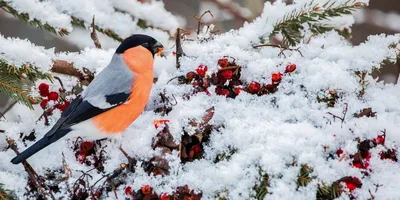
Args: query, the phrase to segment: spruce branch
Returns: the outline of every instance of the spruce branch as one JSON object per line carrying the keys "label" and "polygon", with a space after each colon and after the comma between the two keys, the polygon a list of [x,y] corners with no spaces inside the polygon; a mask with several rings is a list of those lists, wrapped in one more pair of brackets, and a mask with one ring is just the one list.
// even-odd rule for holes
{"label": "spruce branch", "polygon": [[312,174],[313,169],[306,164],[302,164],[300,170],[297,181],[297,185],[298,187],[302,187],[306,186],[312,181],[312,177],[310,177],[311,172]]}
{"label": "spruce branch", "polygon": [[315,35],[324,33],[335,29],[335,27],[319,23],[323,21],[331,18],[345,15],[349,15],[357,9],[366,5],[363,3],[357,2],[357,0],[350,0],[341,4],[337,4],[332,0],[331,0],[323,5],[315,5],[313,1],[307,3],[299,10],[294,10],[290,13],[284,16],[283,19],[276,24],[271,34],[270,33],[270,38],[279,33],[281,33],[283,37],[283,43],[288,46],[294,46],[298,44],[302,38],[301,31],[305,29],[304,24],[308,24],[311,32]]}
{"label": "spruce branch", "polygon": [[0,183],[0,200],[14,200],[14,197],[9,193],[12,192],[3,188],[3,184],[1,183]]}
{"label": "spruce branch", "polygon": [[10,65],[4,60],[0,58],[0,92],[4,93],[11,98],[24,105],[25,105],[31,109],[33,109],[32,104],[37,102],[37,100],[30,96],[29,92],[29,88],[27,86],[27,82],[32,82],[36,81],[40,79],[46,79],[51,81],[51,75],[46,73],[41,72],[37,67],[30,65],[26,64],[20,67],[15,67],[14,65]]}
{"label": "spruce branch", "polygon": [[0,7],[5,11],[22,21],[34,26],[39,29],[46,30],[53,33],[62,36],[67,35],[71,32],[69,32],[64,28],[56,28],[52,26],[47,23],[44,23],[37,19],[36,18],[32,19],[30,18],[29,14],[25,13],[20,13],[9,5],[3,0],[0,0]]}

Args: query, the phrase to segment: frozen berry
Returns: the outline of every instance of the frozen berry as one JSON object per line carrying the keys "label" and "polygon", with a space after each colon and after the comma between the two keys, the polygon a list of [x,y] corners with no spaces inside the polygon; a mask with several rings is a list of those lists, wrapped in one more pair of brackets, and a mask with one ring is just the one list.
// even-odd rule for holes
{"label": "frozen berry", "polygon": [[160,200],[170,200],[170,195],[166,193],[164,193],[160,195]]}
{"label": "frozen berry", "polygon": [[229,63],[227,58],[223,58],[218,60],[218,65],[222,67],[227,67]]}
{"label": "frozen berry", "polygon": [[234,73],[230,70],[225,70],[221,72],[222,77],[224,77],[224,79],[228,79],[232,78],[233,74]]}
{"label": "frozen berry", "polygon": [[40,104],[40,106],[43,108],[41,109],[45,109],[49,100],[47,99],[43,99]]}
{"label": "frozen berry", "polygon": [[230,94],[229,90],[218,87],[215,89],[216,94],[220,95],[227,96]]}
{"label": "frozen berry", "polygon": [[48,91],[49,89],[49,85],[45,83],[42,83],[38,86],[39,92],[44,91]]}
{"label": "frozen berry", "polygon": [[296,64],[290,64],[286,66],[285,73],[289,73],[292,72],[296,70]]}
{"label": "frozen berry", "polygon": [[343,152],[343,150],[339,148],[336,152],[337,156],[340,157],[340,156]]}
{"label": "frozen berry", "polygon": [[186,74],[186,78],[188,82],[190,82],[196,77],[196,73],[194,72],[189,72]]}
{"label": "frozen berry", "polygon": [[149,185],[145,185],[141,187],[141,190],[142,194],[147,195],[151,194],[152,193],[152,189]]}
{"label": "frozen berry", "polygon": [[131,186],[129,186],[125,188],[125,194],[128,195],[132,196],[133,195],[133,191]]}
{"label": "frozen berry", "polygon": [[50,100],[54,100],[53,101],[57,100],[59,96],[57,92],[50,92],[48,96],[49,101]]}
{"label": "frozen berry", "polygon": [[273,73],[272,76],[272,80],[273,82],[277,82],[281,81],[282,75],[279,71],[278,73]]}
{"label": "frozen berry", "polygon": [[201,65],[198,66],[196,70],[197,74],[202,77],[205,76],[206,73],[208,69],[208,67],[201,64]]}
{"label": "frozen berry", "polygon": [[239,95],[241,90],[244,90],[240,87],[236,87],[235,89],[234,87],[234,93],[237,95]]}
{"label": "frozen berry", "polygon": [[385,141],[385,139],[383,135],[381,135],[377,136],[377,138],[375,140],[377,144],[382,144],[383,145]]}
{"label": "frozen berry", "polygon": [[259,92],[261,88],[260,83],[254,81],[252,82],[248,85],[248,92],[252,94],[255,94]]}

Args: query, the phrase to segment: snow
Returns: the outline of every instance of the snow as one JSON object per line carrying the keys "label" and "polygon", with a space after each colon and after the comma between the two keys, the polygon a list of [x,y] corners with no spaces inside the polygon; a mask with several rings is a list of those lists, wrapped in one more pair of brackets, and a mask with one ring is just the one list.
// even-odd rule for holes
{"label": "snow", "polygon": [[[355,137],[363,139],[376,137],[384,128],[387,132],[386,147],[397,148],[400,144],[398,129],[400,125],[400,86],[378,83],[370,77],[363,98],[356,96],[361,87],[354,71],[370,71],[386,60],[394,61],[399,52],[390,46],[400,42],[400,34],[370,36],[367,41],[354,47],[334,31],[312,37],[308,44],[304,43],[298,45],[304,58],[297,51],[284,51],[287,57],[279,56],[280,48],[264,47],[255,49],[251,46],[259,43],[259,37],[268,36],[274,26],[288,12],[304,5],[296,4],[289,6],[279,2],[272,4],[266,2],[263,14],[252,23],[247,23],[240,29],[218,35],[208,42],[183,41],[183,49],[186,55],[181,60],[181,69],[175,70],[175,57],[170,54],[165,58],[155,58],[155,69],[158,82],[154,85],[146,111],[133,123],[117,141],[107,143],[105,169],[108,174],[127,159],[118,151],[120,143],[130,156],[147,160],[161,152],[151,149],[152,140],[158,132],[153,125],[153,119],[169,119],[171,133],[177,141],[183,133],[182,128],[188,126],[189,119],[200,119],[208,108],[215,106],[215,114],[210,123],[225,126],[219,131],[213,131],[209,142],[204,148],[206,158],[182,164],[176,151],[168,156],[170,176],[148,176],[138,162],[136,172],[128,174],[125,180],[135,191],[145,184],[152,186],[157,193],[171,193],[175,188],[187,184],[190,188],[203,192],[203,199],[215,199],[216,191],[227,191],[226,196],[230,199],[253,199],[255,194],[252,189],[259,177],[259,167],[271,177],[266,199],[315,199],[317,185],[321,183],[329,184],[345,176],[363,177],[361,170],[351,167],[351,159],[327,159],[328,155],[341,147],[348,155],[357,152]],[[192,85],[179,85],[176,80],[167,83],[172,78],[194,70],[201,64],[208,66],[209,71],[217,72],[217,60],[227,55],[234,57],[242,69],[241,80],[248,83],[254,80],[264,84],[270,82],[272,73],[283,72],[288,62],[297,64],[296,72],[284,75],[276,93],[269,95],[257,96],[243,92],[234,99],[216,95],[212,88],[209,96],[201,92],[186,100],[181,96],[191,91]],[[45,67],[51,64],[51,59],[60,59],[72,62],[78,68],[86,67],[98,73],[107,65],[114,49],[103,50],[87,48],[79,53],[62,53],[53,55],[51,51],[35,46],[24,40],[0,38],[0,49],[5,43],[8,48],[0,50],[2,58],[15,63],[35,62]],[[399,163],[379,159],[379,152],[384,149],[376,148],[372,152],[370,177],[362,179],[362,187],[353,192],[358,199],[369,199],[369,189],[377,199],[398,199],[400,194],[396,189],[400,183]],[[69,182],[73,183],[81,174],[80,170],[86,171],[91,168],[78,163],[71,148],[73,140],[62,140],[27,159],[40,175],[48,168],[53,169],[61,167],[61,151],[65,154],[66,159],[73,172]],[[0,179],[8,189],[15,190],[19,198],[23,198],[26,175],[21,165],[15,166],[8,161],[15,155],[11,150],[0,150]],[[28,133],[35,128],[40,139],[50,127],[43,126],[42,120],[36,123],[32,120],[25,119],[20,122],[8,122],[5,135],[15,139],[20,150],[27,148],[18,137],[20,132]],[[157,107],[158,93],[165,90],[166,94],[175,96],[178,103],[166,117],[152,112]],[[312,175],[318,177],[309,184],[297,190],[296,182],[300,165],[306,163],[315,170]],[[317,96],[331,89],[337,90],[342,96],[333,108],[317,102]],[[352,114],[370,106],[378,116],[374,118],[354,118]],[[229,161],[213,162],[218,154],[229,151],[230,146],[238,150]],[[348,103],[348,111],[344,124],[338,120],[327,123],[331,118],[327,111],[339,115]],[[65,4],[65,10],[70,13],[77,1]],[[92,171],[91,184],[103,175]],[[112,12],[105,6],[101,8],[90,8],[98,12]],[[117,188],[118,197],[123,198],[124,185]],[[103,24],[107,26],[105,15],[96,15]],[[55,113],[50,119],[53,125],[61,113]],[[125,33],[120,24],[108,25]],[[84,1],[81,8],[88,5],[97,6],[91,1]],[[23,49],[29,49],[31,53],[18,54]],[[102,198],[110,200],[114,197],[112,193]],[[92,14],[85,14],[81,13],[87,21]],[[375,184],[382,185],[375,193]],[[299,166],[291,166],[294,160]],[[34,142],[26,142],[29,147]],[[12,184],[17,181],[22,184]]]}
{"label": "snow", "polygon": [[[176,28],[183,25],[181,20],[174,16],[169,12],[165,10],[164,5],[161,1],[153,1],[150,3],[140,3],[136,1],[120,0],[111,0],[101,1],[90,0],[84,1],[76,0],[66,1],[60,0],[50,1],[28,0],[6,0],[10,5],[20,13],[25,13],[29,14],[30,20],[37,19],[54,27],[58,30],[62,28],[70,32],[73,30],[71,22],[71,16],[83,20],[86,28],[90,27],[92,21],[92,17],[95,16],[96,25],[103,29],[109,29],[113,31],[123,39],[135,33],[141,33],[150,35],[155,37],[161,41],[167,41],[169,37],[169,33],[163,31],[158,28],[162,28],[173,33]],[[139,18],[148,22],[149,24],[157,28],[150,28],[144,29],[140,28],[137,24]],[[125,11],[126,13],[116,11],[114,7]]]}

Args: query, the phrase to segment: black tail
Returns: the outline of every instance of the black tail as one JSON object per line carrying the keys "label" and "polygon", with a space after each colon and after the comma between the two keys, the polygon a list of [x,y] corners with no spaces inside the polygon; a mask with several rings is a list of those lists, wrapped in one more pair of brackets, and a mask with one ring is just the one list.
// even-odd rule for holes
{"label": "black tail", "polygon": [[64,136],[69,132],[72,130],[68,129],[62,129],[64,130],[59,130],[57,131],[53,134],[49,136],[45,136],[41,139],[35,143],[27,149],[15,157],[11,160],[11,163],[16,164],[18,164],[22,162],[44,148],[48,146],[52,143],[56,141]]}

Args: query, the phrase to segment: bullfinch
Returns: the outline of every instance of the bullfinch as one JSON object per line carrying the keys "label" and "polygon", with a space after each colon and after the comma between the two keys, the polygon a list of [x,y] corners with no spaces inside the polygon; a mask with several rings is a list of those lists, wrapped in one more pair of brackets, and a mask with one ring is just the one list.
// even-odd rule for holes
{"label": "bullfinch", "polygon": [[12,164],[18,164],[44,148],[62,138],[70,138],[80,136],[91,139],[98,139],[121,133],[134,121],[135,121],[144,109],[148,101],[153,82],[153,69],[154,55],[160,53],[164,47],[158,41],[148,35],[135,34],[125,39],[116,50],[108,66],[98,74],[83,92],[83,93],[73,100],[69,106],[65,109],[60,118],[51,129],[37,142],[11,160]]}

